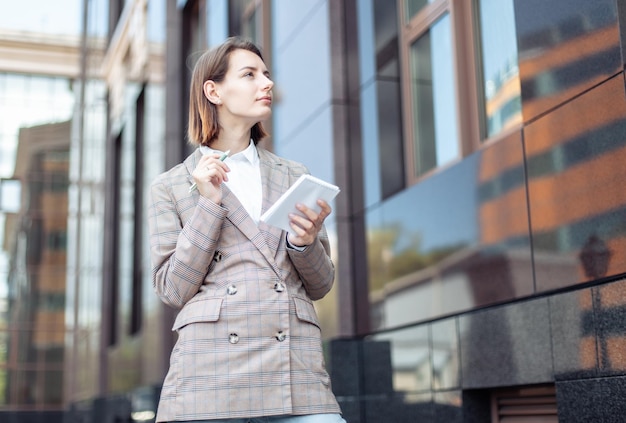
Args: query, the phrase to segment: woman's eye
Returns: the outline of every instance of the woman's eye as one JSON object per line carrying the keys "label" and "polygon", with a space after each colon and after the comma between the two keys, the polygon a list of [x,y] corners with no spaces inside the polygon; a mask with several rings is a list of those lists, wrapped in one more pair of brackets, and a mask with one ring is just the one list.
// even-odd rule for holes
{"label": "woman's eye", "polygon": [[253,75],[253,73],[252,72],[248,72],[244,74],[244,77],[252,77]]}

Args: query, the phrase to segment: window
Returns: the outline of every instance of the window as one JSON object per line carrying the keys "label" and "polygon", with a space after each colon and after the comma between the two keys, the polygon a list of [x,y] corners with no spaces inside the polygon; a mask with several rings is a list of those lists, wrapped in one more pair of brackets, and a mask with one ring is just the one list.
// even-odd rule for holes
{"label": "window", "polygon": [[414,176],[418,177],[434,168],[447,163],[459,156],[459,142],[458,137],[453,74],[452,69],[451,32],[449,15],[445,14],[432,25],[429,30],[419,37],[410,47],[411,102],[413,115],[413,134],[412,144],[413,150]]}
{"label": "window", "polygon": [[65,252],[67,245],[67,232],[64,227],[63,230],[57,230],[49,231],[46,235],[46,248],[53,251],[60,251]]}
{"label": "window", "polygon": [[364,183],[366,203],[371,204],[393,195],[406,187],[404,159],[402,115],[402,95],[399,41],[398,3],[386,0],[358,0],[357,5],[357,16],[359,28],[359,49],[360,81],[362,89],[361,98],[361,114],[364,162]]}
{"label": "window", "polygon": [[105,296],[104,300],[103,331],[106,346],[114,346],[118,340],[118,314],[120,310],[119,300],[120,296],[120,255],[121,223],[122,219],[121,212],[121,188],[122,184],[121,171],[123,129],[117,136],[113,136],[109,143],[107,155],[110,159],[107,164],[106,198],[105,203],[109,205],[104,215],[106,231],[104,241],[103,280]]}
{"label": "window", "polygon": [[145,85],[136,100],[135,111],[135,149],[134,156],[135,160],[134,177],[134,182],[133,247],[131,298],[131,309],[129,326],[131,335],[138,333],[142,325],[142,318],[143,304],[142,300],[143,292],[142,288],[143,278],[143,264],[142,257],[144,246],[143,222],[145,221],[143,204],[144,192],[144,173],[143,158],[145,157],[144,148],[145,139],[144,135],[145,119]]}
{"label": "window", "polygon": [[404,146],[407,184],[411,184],[438,168],[448,165],[480,148],[481,141],[491,140],[520,126],[522,121],[520,84],[513,0],[475,0],[471,2],[458,2],[451,0],[403,0],[399,9],[401,23],[400,40],[403,92],[407,94],[403,101]]}
{"label": "window", "polygon": [[[183,44],[185,48],[184,56],[186,71],[185,79],[186,85],[184,86],[188,87],[196,61],[204,52],[207,47],[206,26],[206,22],[203,18],[206,14],[206,0],[188,1],[183,11]],[[186,96],[184,104],[188,104],[188,98]]]}
{"label": "window", "polygon": [[[248,38],[263,49],[264,56],[269,53],[270,33],[270,26],[269,21],[271,13],[270,8],[271,6],[269,0],[237,0],[229,2],[229,31],[231,35],[239,35]],[[263,57],[269,65],[268,57]]]}
{"label": "window", "polygon": [[489,138],[497,135],[501,132],[521,124],[522,120],[521,103],[521,91],[517,55],[517,48],[514,13],[512,0],[477,0],[478,30],[480,34],[480,53],[482,64],[481,72],[482,76],[481,86],[482,90],[482,138]]}
{"label": "window", "polygon": [[[189,101],[189,91],[193,70],[196,63],[200,56],[206,51],[207,47],[206,7],[206,0],[192,0],[186,2],[182,14],[182,47],[180,59],[186,64],[181,74],[182,80],[179,80],[180,88],[180,104],[181,112],[179,116],[180,120],[180,125],[176,125],[183,132],[181,135],[186,138],[187,116]],[[192,152],[195,148],[189,143],[181,144],[179,143],[171,148],[176,148],[176,153],[171,156],[179,156],[177,161],[171,161],[171,166],[180,161]]]}
{"label": "window", "polygon": [[109,2],[109,26],[108,37],[110,41],[116,28],[123,11],[124,6],[125,2],[124,0],[113,0]]}
{"label": "window", "polygon": [[401,46],[405,60],[403,65],[405,92],[410,93],[405,100],[405,128],[406,138],[405,153],[407,160],[407,178],[409,182],[415,181],[435,168],[445,165],[458,158],[461,154],[458,123],[457,82],[455,78],[455,53],[453,49],[453,36],[450,5],[449,1],[433,1],[416,0],[405,2],[404,14]]}

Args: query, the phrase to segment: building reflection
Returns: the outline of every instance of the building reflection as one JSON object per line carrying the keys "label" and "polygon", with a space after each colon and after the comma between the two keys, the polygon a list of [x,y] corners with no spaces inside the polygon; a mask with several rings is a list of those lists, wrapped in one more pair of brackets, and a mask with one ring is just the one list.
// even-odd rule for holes
{"label": "building reflection", "polygon": [[7,281],[9,289],[6,316],[6,364],[1,386],[4,392],[0,394],[6,404],[25,409],[34,409],[44,407],[48,409],[63,408],[63,378],[66,330],[65,306],[67,221],[70,121],[22,128],[19,133],[15,172],[13,176],[21,182],[22,190],[21,206],[18,212],[8,217],[5,222],[5,248],[12,253]]}
{"label": "building reflection", "polygon": [[[587,18],[584,30],[574,31],[584,17],[578,14],[548,29],[556,41],[530,53],[522,51],[519,60],[525,126],[518,131],[512,131],[451,168],[435,175],[370,211],[368,247],[371,317],[372,329],[389,331],[372,339],[389,343],[395,393],[425,392],[459,388],[459,350],[455,342],[461,330],[452,324],[451,334],[435,341],[436,332],[407,335],[408,329],[389,330],[413,324],[423,332],[433,324],[423,322],[485,306],[493,305],[626,272],[626,192],[621,181],[626,180],[623,164],[626,159],[626,114],[623,78],[608,79],[607,66],[595,66],[619,49],[615,20],[600,19],[597,14]],[[590,315],[581,319],[581,332],[587,334],[580,346],[580,366],[593,367],[595,351],[594,325],[589,323],[593,312],[613,314],[623,307],[625,296],[609,286],[594,288],[595,303],[576,306]],[[607,333],[599,333],[598,350],[600,368],[625,369],[622,348],[626,342],[621,330],[606,329]],[[521,94],[503,80],[486,109],[496,117]],[[462,337],[477,338],[484,328],[464,327]],[[522,110],[508,108],[508,122],[520,122]],[[515,357],[513,342],[500,344],[513,361]],[[520,42],[527,47],[538,34],[534,33]],[[510,333],[506,320],[501,322],[500,333]],[[431,236],[430,225],[439,225],[439,233]],[[565,104],[560,104],[580,91],[584,93]],[[587,89],[604,80],[608,81],[585,94]],[[469,200],[462,193],[469,189],[473,194]],[[472,351],[462,352],[470,363]],[[465,217],[453,211],[463,208]],[[441,385],[441,375],[450,382]],[[514,72],[508,72],[512,79],[519,76]],[[477,232],[466,229],[472,224]]]}

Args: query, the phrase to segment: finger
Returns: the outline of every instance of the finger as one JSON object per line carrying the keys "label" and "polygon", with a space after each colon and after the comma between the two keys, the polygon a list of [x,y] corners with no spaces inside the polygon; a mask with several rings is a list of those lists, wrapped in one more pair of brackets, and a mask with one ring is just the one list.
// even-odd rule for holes
{"label": "finger", "polygon": [[321,212],[320,214],[324,213],[324,218],[331,214],[332,210],[332,209],[329,204],[325,201],[321,199],[320,198],[317,202],[317,203],[321,208]]}
{"label": "finger", "polygon": [[313,241],[314,237],[295,224],[294,223],[290,223],[292,230],[289,237],[289,242],[295,245],[310,245]]}
{"label": "finger", "polygon": [[319,220],[319,214],[315,211],[300,203],[299,203],[295,205],[297,206],[296,207],[305,217],[314,222],[318,220]]}
{"label": "finger", "polygon": [[314,228],[315,228],[315,222],[306,217],[304,217],[294,213],[291,213],[289,216],[292,224],[296,224],[307,232]]}
{"label": "finger", "polygon": [[228,170],[223,167],[221,163],[212,163],[206,166],[206,173],[211,181],[215,183],[221,183],[224,181],[228,181],[228,177],[227,174]]}
{"label": "finger", "polygon": [[208,161],[204,166],[207,170],[214,169],[218,169],[226,173],[230,171],[230,169],[227,164],[224,163],[220,161]]}
{"label": "finger", "polygon": [[212,164],[220,164],[218,165],[228,168],[227,164],[223,161],[219,159],[220,156],[216,154],[209,154],[211,155],[206,155],[201,158],[198,164],[198,166],[204,166]]}
{"label": "finger", "polygon": [[290,221],[290,225],[292,229],[291,232],[292,238],[290,242],[294,243],[295,244],[301,244],[305,243],[305,239],[306,233],[303,229],[294,223]]}

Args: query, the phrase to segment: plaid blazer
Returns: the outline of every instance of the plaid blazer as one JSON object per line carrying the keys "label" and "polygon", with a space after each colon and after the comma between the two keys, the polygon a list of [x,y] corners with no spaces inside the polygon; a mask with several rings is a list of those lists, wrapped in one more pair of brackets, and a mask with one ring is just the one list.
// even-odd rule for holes
{"label": "plaid blazer", "polygon": [[[319,322],[312,301],[322,298],[331,289],[334,279],[334,267],[329,256],[329,244],[325,230],[321,231],[316,242],[302,251],[287,248],[285,232],[260,222],[256,225],[237,198],[224,185],[222,204],[218,205],[199,195],[198,191],[188,192],[192,179],[191,174],[203,153],[197,150],[182,163],[157,177],[151,187],[151,202],[149,210],[149,227],[154,289],[163,302],[180,310],[172,327],[178,334],[162,389],[156,422],[234,418],[294,414],[339,413],[340,409],[332,392],[323,357]],[[263,193],[262,213],[268,209],[306,169],[303,165],[283,159],[258,147]]]}

